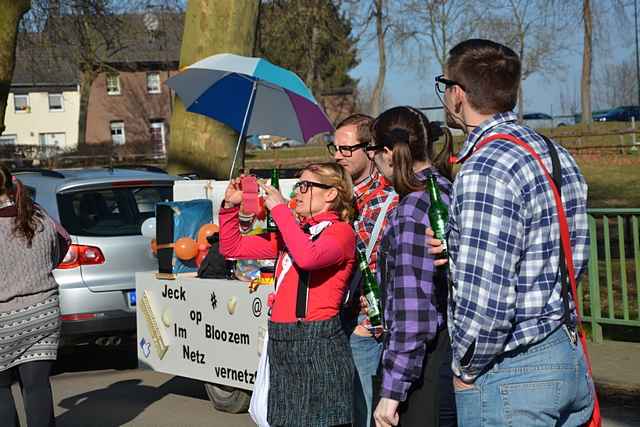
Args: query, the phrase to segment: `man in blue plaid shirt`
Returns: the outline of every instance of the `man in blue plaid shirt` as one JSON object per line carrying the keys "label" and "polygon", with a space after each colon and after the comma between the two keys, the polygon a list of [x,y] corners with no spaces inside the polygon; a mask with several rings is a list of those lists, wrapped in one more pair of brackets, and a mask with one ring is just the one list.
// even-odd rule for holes
{"label": "man in blue plaid shirt", "polygon": [[[561,244],[557,211],[552,191],[538,163],[527,151],[510,141],[498,139],[475,151],[479,142],[494,134],[511,134],[525,141],[541,156],[548,170],[552,170],[549,151],[543,137],[533,130],[519,124],[514,113],[522,67],[519,58],[510,48],[487,40],[473,39],[459,44],[450,51],[444,75],[436,77],[436,90],[443,95],[448,125],[462,129],[467,137],[457,159],[462,166],[455,180],[451,200],[448,239],[452,285],[448,318],[453,354],[454,385],[460,426],[486,426],[581,425],[589,419],[593,408],[593,386],[586,367],[581,346],[575,339],[575,308],[569,294],[569,321],[565,321],[560,276],[560,250]],[[562,180],[561,192],[570,232],[572,250],[577,276],[585,270],[588,254],[588,234],[586,210],[587,185],[574,160],[565,149],[555,144],[560,160]]]}

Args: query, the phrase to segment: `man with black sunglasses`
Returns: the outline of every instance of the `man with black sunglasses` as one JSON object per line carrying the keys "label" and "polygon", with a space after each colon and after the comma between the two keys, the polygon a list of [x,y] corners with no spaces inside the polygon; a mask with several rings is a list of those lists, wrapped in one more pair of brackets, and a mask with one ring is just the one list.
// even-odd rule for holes
{"label": "man with black sunglasses", "polygon": [[[389,182],[377,172],[374,164],[367,156],[365,149],[370,144],[370,135],[369,128],[373,120],[370,116],[362,114],[353,114],[337,124],[334,142],[327,145],[329,151],[336,161],[351,175],[354,185],[356,216],[353,226],[356,232],[357,250],[367,257],[370,270],[375,273],[378,247],[386,221],[392,209],[397,205],[398,197]],[[381,345],[367,327],[368,323],[365,310],[361,309],[360,304],[362,285],[362,275],[357,271],[352,279],[347,303],[343,315],[350,337],[352,353],[358,376],[354,389],[354,414],[353,427],[369,427],[372,413],[372,377],[376,374],[381,354]]]}

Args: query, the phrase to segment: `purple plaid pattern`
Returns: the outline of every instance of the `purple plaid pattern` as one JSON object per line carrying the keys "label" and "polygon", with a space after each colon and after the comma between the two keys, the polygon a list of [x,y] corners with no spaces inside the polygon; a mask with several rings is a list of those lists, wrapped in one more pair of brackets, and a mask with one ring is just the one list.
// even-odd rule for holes
{"label": "purple plaid pattern", "polygon": [[[556,206],[550,187],[534,157],[510,141],[496,140],[470,156],[465,162],[455,179],[450,210],[448,237],[451,276],[453,280],[452,299],[449,303],[448,327],[452,343],[454,373],[466,381],[473,381],[498,355],[540,341],[560,326],[564,310],[561,299],[561,284],[558,278],[560,242]],[[569,225],[573,256],[577,276],[586,269],[589,250],[589,241],[586,209],[587,185],[574,160],[564,148],[556,145],[562,171],[562,198]],[[502,113],[494,116],[476,128],[468,137],[459,158],[463,159],[471,153],[476,143],[493,134],[500,133],[512,134],[527,142],[542,158],[548,170],[552,170],[548,149],[542,137],[534,131],[518,124],[514,113]]]}
{"label": "purple plaid pattern", "polygon": [[[379,258],[377,275],[379,282],[384,290],[383,300],[384,306],[385,326],[388,331],[388,337],[385,343],[382,360],[383,374],[381,396],[400,401],[406,400],[409,386],[420,377],[425,354],[425,343],[435,337],[438,330],[443,324],[444,313],[439,313],[434,303],[434,258],[426,252],[425,237],[426,229],[429,225],[428,210],[430,203],[428,194],[423,191],[412,193],[401,199],[396,209],[391,216],[385,233]],[[433,169],[424,169],[417,174],[421,180],[425,180],[428,174],[433,173],[437,176],[444,202],[448,204],[452,184]],[[440,287],[446,292],[446,283]]]}

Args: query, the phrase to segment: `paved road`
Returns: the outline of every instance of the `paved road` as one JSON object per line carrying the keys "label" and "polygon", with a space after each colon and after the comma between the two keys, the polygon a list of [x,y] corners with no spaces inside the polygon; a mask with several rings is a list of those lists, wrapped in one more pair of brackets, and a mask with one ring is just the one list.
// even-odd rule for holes
{"label": "paved road", "polygon": [[[247,414],[231,415],[215,411],[208,400],[201,383],[186,379],[138,369],[131,369],[133,360],[110,353],[82,350],[71,356],[64,356],[63,362],[58,365],[56,374],[52,378],[56,414],[58,427],[80,426],[85,427],[145,426],[162,427],[214,426],[223,427],[250,427],[254,426]],[[605,427],[640,426],[640,409],[629,404],[604,402],[603,411],[606,417]],[[15,385],[14,393],[18,397],[19,391]],[[23,411],[19,408],[21,416]]]}

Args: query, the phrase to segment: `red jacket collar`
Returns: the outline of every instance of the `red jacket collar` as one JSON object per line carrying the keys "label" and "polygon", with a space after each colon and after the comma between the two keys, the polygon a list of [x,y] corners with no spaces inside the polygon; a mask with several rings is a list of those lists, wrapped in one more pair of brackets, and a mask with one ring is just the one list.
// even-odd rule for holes
{"label": "red jacket collar", "polygon": [[323,221],[329,221],[334,222],[340,220],[340,219],[337,213],[333,211],[328,211],[326,212],[320,213],[311,217],[306,217],[302,219],[301,224],[303,226],[307,225],[311,226],[319,223]]}

